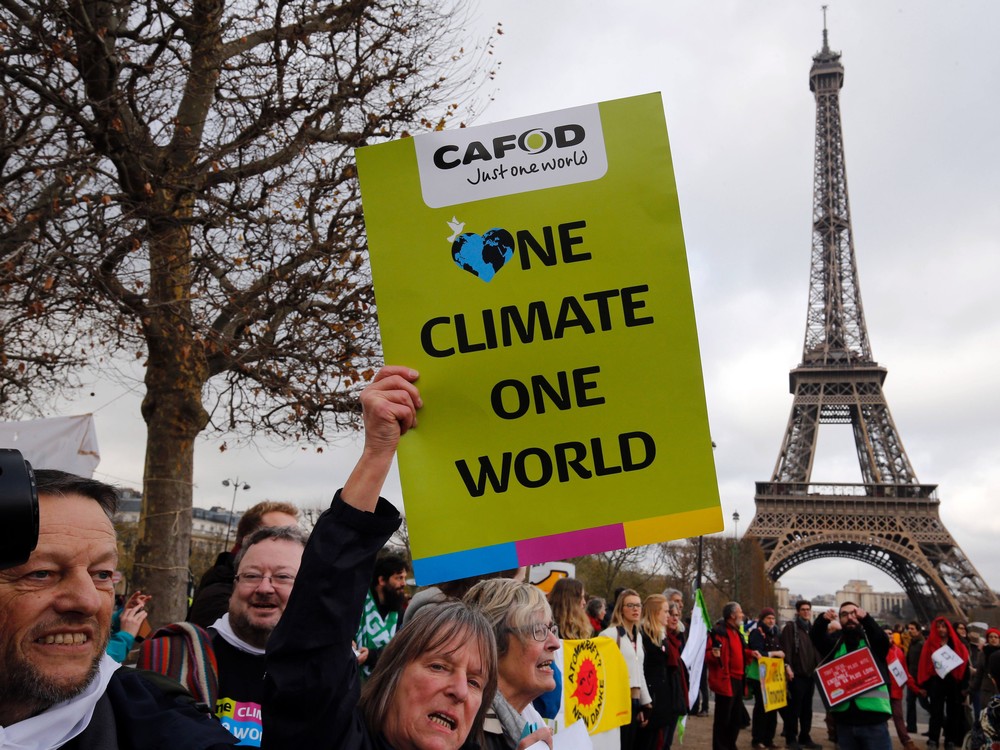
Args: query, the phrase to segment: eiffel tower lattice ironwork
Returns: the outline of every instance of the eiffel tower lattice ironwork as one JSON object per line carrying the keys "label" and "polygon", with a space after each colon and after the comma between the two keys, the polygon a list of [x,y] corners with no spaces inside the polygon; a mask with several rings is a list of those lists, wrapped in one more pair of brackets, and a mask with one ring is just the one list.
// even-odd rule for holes
{"label": "eiffel tower lattice ironwork", "polygon": [[[998,605],[998,600],[941,522],[936,485],[920,484],[901,443],[882,389],[887,370],[873,360],[864,317],[852,237],[839,102],[845,72],[838,53],[830,50],[824,23],[822,50],[814,56],[809,79],[817,107],[811,266],[807,319],[802,363],[790,371],[790,391],[795,395],[790,418],[771,481],[756,483],[756,514],[745,536],[756,540],[764,551],[766,572],[774,581],[799,564],[819,558],[838,557],[864,561],[888,574],[904,588],[919,617],[926,621],[938,613],[961,617],[967,609]],[[813,483],[811,477],[820,424],[851,424],[863,483]]]}

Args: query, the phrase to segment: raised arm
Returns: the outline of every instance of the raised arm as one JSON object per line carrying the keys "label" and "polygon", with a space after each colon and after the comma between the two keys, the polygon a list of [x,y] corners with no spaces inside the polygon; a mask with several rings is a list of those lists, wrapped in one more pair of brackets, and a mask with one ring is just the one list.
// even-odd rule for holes
{"label": "raised arm", "polygon": [[360,695],[357,661],[352,647],[377,553],[400,524],[399,512],[379,495],[401,435],[416,425],[416,410],[422,404],[414,382],[418,373],[405,367],[385,367],[361,394],[365,429],[365,449],[343,489],[337,493],[329,510],[323,513],[312,532],[286,608],[267,645],[266,695],[263,704],[262,748],[334,748],[363,746],[367,731],[355,709]]}
{"label": "raised arm", "polygon": [[377,373],[372,383],[361,394],[365,439],[363,453],[344,486],[341,495],[344,502],[363,511],[374,511],[401,437],[417,424],[416,412],[422,405],[419,392],[414,383],[420,375],[413,369],[397,366],[385,366]]}

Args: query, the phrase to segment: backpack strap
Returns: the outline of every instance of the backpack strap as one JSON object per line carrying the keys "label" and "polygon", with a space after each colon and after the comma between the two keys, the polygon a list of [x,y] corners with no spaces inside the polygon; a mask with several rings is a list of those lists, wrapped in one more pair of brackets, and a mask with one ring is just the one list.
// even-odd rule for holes
{"label": "backpack strap", "polygon": [[136,667],[166,675],[184,686],[198,701],[206,704],[213,714],[218,697],[218,664],[212,641],[212,633],[192,623],[180,622],[161,627],[142,643]]}

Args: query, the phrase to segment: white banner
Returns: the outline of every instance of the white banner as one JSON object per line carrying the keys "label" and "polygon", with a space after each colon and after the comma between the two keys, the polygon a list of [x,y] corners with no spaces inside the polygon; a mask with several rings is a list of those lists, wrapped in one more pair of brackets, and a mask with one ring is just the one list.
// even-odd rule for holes
{"label": "white banner", "polygon": [[17,449],[34,469],[57,469],[90,479],[100,460],[93,415],[82,415],[10,422],[0,422],[0,447]]}

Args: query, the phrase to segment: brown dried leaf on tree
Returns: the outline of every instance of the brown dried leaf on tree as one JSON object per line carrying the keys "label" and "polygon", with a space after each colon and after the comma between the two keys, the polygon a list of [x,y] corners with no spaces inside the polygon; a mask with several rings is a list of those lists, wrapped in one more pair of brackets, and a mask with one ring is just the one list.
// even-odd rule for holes
{"label": "brown dried leaf on tree", "polygon": [[[369,275],[353,150],[458,115],[451,102],[473,115],[480,86],[493,72],[488,38],[455,62],[449,58],[468,25],[442,5],[416,0],[352,0],[346,3],[197,0],[182,4],[97,0],[11,0],[0,8],[0,44],[15,54],[0,54],[0,192],[15,221],[0,225],[0,335],[7,364],[0,368],[0,407],[6,416],[40,410],[45,399],[75,385],[84,365],[107,353],[142,352],[145,359],[145,396],[141,410],[147,429],[143,516],[135,563],[135,583],[155,596],[154,625],[183,616],[195,440],[207,430],[241,441],[261,432],[285,437],[320,438],[329,430],[354,424],[357,412],[353,393],[381,359]],[[56,280],[53,289],[44,289],[46,274]]]}

